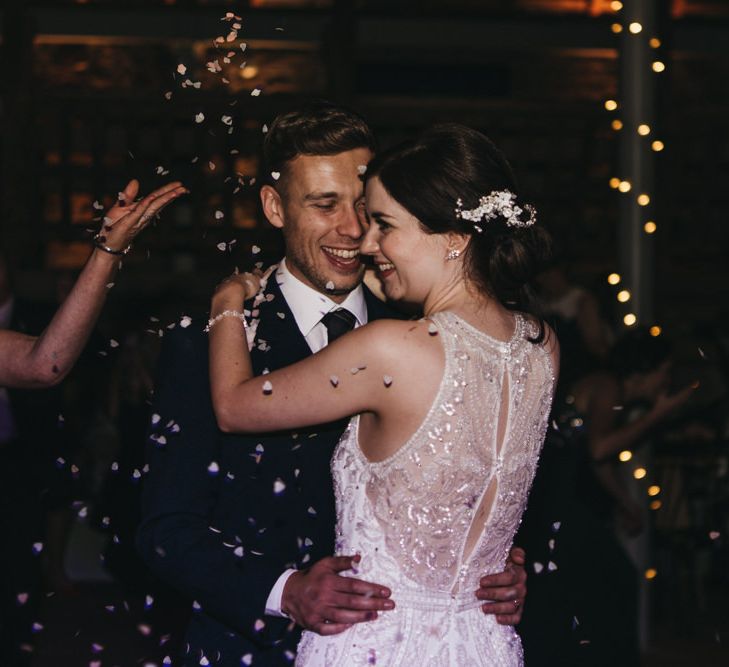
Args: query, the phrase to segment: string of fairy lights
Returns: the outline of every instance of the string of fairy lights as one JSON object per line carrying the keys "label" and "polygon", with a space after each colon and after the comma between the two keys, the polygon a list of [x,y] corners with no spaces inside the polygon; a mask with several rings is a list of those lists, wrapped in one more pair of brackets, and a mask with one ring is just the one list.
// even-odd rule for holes
{"label": "string of fairy lights", "polygon": [[[624,304],[629,304],[633,295],[629,289],[621,285],[623,278],[618,272],[608,274],[607,281],[611,286],[620,287],[616,294],[617,302]],[[635,129],[638,135],[650,139],[649,150],[660,154],[665,148],[664,141],[652,137],[653,129],[648,123],[639,123]],[[635,186],[628,180],[615,176],[609,179],[609,186],[622,194],[630,194]],[[639,39],[645,39],[642,23],[634,21],[627,24],[627,29],[632,36]],[[622,322],[627,327],[634,326],[638,321],[637,315],[629,309],[623,314]],[[665,71],[667,65],[657,57],[652,59],[650,66],[653,73],[659,74]],[[646,192],[641,192],[636,195],[637,205],[645,209],[651,202],[651,195]],[[657,232],[657,226],[655,220],[649,219],[643,223],[644,234],[651,235]],[[620,106],[618,101],[614,99],[609,99],[604,102],[604,107],[609,113],[619,112]],[[628,128],[624,128],[624,122],[618,117],[614,117],[611,122],[612,131],[619,132]],[[620,21],[614,21],[611,26],[612,32],[616,35],[622,34],[626,27]],[[621,13],[624,7],[623,3],[619,0],[613,0],[610,4],[610,8],[617,14]],[[648,39],[648,44],[654,51],[660,48],[662,44],[658,37],[653,36]],[[657,337],[662,331],[660,326],[654,325],[650,327],[650,334]]]}
{"label": "string of fairy lights", "polygon": [[[653,128],[647,123],[640,123],[634,128],[626,128],[624,122],[619,118],[620,105],[618,100],[610,99],[604,101],[604,109],[615,116],[611,121],[613,132],[636,131],[639,136],[646,138],[645,148],[655,153],[661,153],[665,148],[664,141],[654,136]],[[638,321],[638,316],[629,308],[632,296],[630,289],[624,285],[622,276],[615,271],[607,275],[607,282],[616,289],[615,299],[620,303],[628,305],[621,321],[627,327],[634,326]],[[634,193],[634,183],[616,176],[609,179],[609,186],[623,195],[635,195],[637,205],[644,209],[651,203],[651,195],[647,192]],[[633,39],[646,39],[643,25],[637,21],[630,22],[617,20],[611,24],[611,30],[617,36],[627,29]],[[647,39],[651,50],[656,53],[656,57],[650,59],[651,72],[658,76],[666,70],[665,62],[657,55],[662,43],[658,37],[652,36]],[[656,484],[648,484],[646,492],[650,499],[649,508],[654,511],[661,508],[662,502],[659,497],[661,493],[661,487]],[[646,235],[654,235],[658,228],[654,219],[647,216],[642,228]],[[643,465],[633,468],[632,477],[638,481],[648,478],[648,471]],[[623,449],[618,456],[620,462],[627,463],[633,459],[633,451]],[[624,7],[620,0],[613,0],[610,4],[610,8],[619,17]],[[656,568],[650,567],[644,571],[645,578],[649,580],[654,579],[658,574]],[[661,327],[654,324],[649,330],[651,335],[658,336],[662,333]]]}

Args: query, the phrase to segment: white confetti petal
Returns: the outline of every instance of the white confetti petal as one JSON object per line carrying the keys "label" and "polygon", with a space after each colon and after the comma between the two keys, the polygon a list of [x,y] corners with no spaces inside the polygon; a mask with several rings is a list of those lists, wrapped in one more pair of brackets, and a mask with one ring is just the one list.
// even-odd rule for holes
{"label": "white confetti petal", "polygon": [[431,322],[428,327],[428,333],[431,335],[436,335],[438,334],[438,330],[435,324]]}
{"label": "white confetti petal", "polygon": [[268,394],[272,393],[273,389],[272,383],[268,380],[267,380],[263,383],[262,390],[264,394]]}
{"label": "white confetti petal", "polygon": [[334,282],[332,281],[328,281],[325,286],[327,290],[332,291],[330,290],[334,290],[335,286]]}
{"label": "white confetti petal", "polygon": [[179,64],[177,68],[177,73],[184,76],[186,74],[187,70],[186,66],[183,64]]}
{"label": "white confetti petal", "polygon": [[203,113],[201,112],[195,115],[195,122],[199,124],[200,123],[202,123],[205,119],[205,117]]}
{"label": "white confetti petal", "polygon": [[284,491],[286,487],[286,484],[279,478],[277,478],[274,483],[273,487],[274,493],[278,495]]}
{"label": "white confetti petal", "polygon": [[279,180],[280,176],[280,172],[274,171],[270,173],[272,174],[271,175],[274,180]]}
{"label": "white confetti petal", "polygon": [[359,175],[363,175],[366,173],[367,169],[367,165],[358,165],[357,170]]}
{"label": "white confetti petal", "polygon": [[180,323],[179,323],[182,328],[186,328],[189,327],[192,322],[192,319],[188,316],[186,315],[181,318]]}
{"label": "white confetti petal", "polygon": [[154,413],[151,418],[151,423],[154,425],[158,424],[160,422],[161,418],[160,414]]}
{"label": "white confetti petal", "polygon": [[254,244],[251,248],[251,253],[255,255],[256,254],[260,253],[261,249],[259,246],[255,245]]}
{"label": "white confetti petal", "polygon": [[330,382],[333,387],[337,387],[339,383],[339,379],[338,376],[334,375],[331,375],[330,378]]}
{"label": "white confetti petal", "polygon": [[538,574],[542,572],[544,567],[541,563],[537,562],[534,562],[533,564],[534,572]]}
{"label": "white confetti petal", "polygon": [[384,376],[383,377],[383,382],[385,387],[389,387],[392,385],[393,379],[390,375],[386,375]]}
{"label": "white confetti petal", "polygon": [[219,466],[217,462],[213,461],[209,464],[209,465],[207,469],[210,474],[217,474],[219,471]]}
{"label": "white confetti petal", "polygon": [[258,88],[256,88],[251,91],[251,96],[257,97],[258,96],[261,94],[261,90]]}
{"label": "white confetti petal", "polygon": [[554,562],[550,561],[549,560],[547,567],[547,568],[550,572],[554,571],[558,569],[557,565]]}

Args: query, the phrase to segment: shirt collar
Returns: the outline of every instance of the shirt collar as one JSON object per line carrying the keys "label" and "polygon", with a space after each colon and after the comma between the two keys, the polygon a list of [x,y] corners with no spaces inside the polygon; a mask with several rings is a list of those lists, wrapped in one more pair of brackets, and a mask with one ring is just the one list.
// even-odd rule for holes
{"label": "shirt collar", "polygon": [[339,308],[344,308],[348,310],[356,317],[358,325],[364,325],[368,322],[366,302],[361,284],[349,293],[342,303],[338,304],[328,297],[304,283],[291,273],[287,266],[285,257],[279,264],[276,274],[277,282],[302,334],[306,337],[319,322],[324,315],[332,310]]}

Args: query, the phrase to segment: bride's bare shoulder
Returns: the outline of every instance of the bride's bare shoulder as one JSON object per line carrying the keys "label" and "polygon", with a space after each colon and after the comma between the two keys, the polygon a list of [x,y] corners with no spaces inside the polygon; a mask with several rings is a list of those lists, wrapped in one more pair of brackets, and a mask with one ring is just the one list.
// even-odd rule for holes
{"label": "bride's bare shoulder", "polygon": [[383,357],[393,360],[410,360],[414,355],[425,361],[423,355],[428,356],[443,357],[442,346],[438,340],[437,331],[431,320],[425,319],[404,321],[405,320],[385,319],[375,321],[362,328],[363,338],[362,342]]}

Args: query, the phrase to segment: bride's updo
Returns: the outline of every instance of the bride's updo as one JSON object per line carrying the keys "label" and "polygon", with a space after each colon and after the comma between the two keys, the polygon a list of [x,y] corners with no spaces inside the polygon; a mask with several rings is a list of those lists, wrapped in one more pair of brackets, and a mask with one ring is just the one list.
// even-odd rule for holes
{"label": "bride's updo", "polygon": [[541,269],[549,255],[551,243],[549,234],[536,221],[535,210],[520,198],[512,170],[504,156],[488,138],[476,130],[457,124],[441,124],[428,129],[416,140],[406,142],[380,154],[367,167],[366,178],[378,177],[388,194],[419,220],[424,230],[429,233],[457,232],[471,237],[463,259],[466,274],[476,285],[508,307],[528,311],[532,310],[530,282]]}

